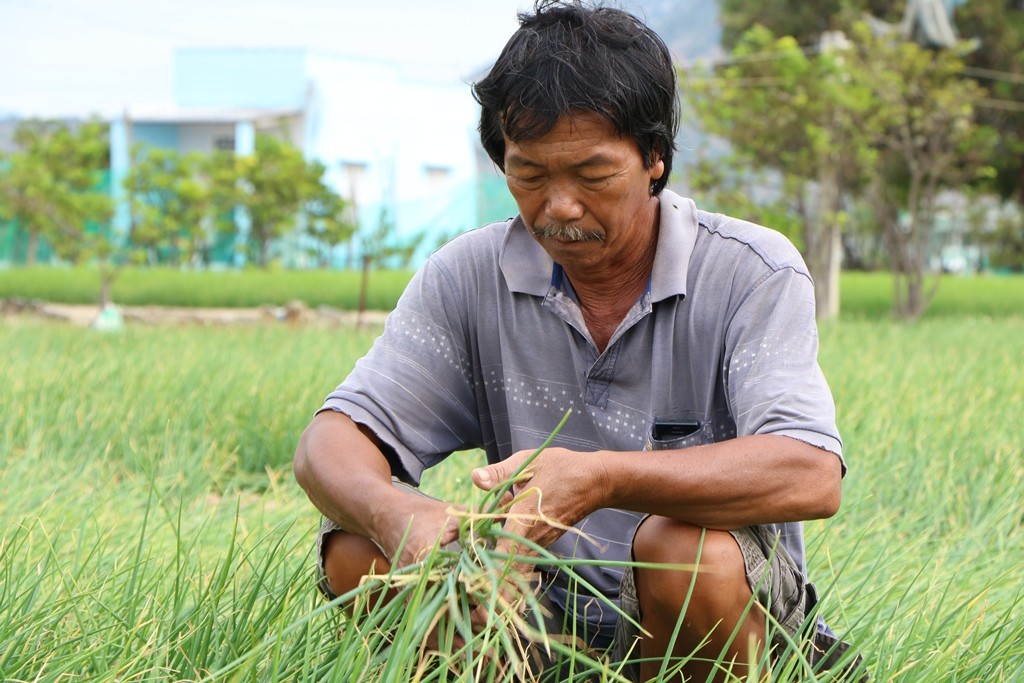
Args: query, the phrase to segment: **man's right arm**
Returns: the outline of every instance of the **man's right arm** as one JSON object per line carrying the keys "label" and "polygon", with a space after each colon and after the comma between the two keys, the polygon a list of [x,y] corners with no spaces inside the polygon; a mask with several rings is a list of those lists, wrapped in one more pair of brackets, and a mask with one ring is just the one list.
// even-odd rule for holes
{"label": "man's right arm", "polygon": [[456,521],[450,516],[448,503],[403,491],[392,484],[390,465],[373,433],[354,422],[346,415],[329,410],[318,413],[301,436],[294,459],[295,478],[322,514],[348,532],[372,539],[378,543],[392,562],[401,546],[402,550],[396,566],[410,565],[439,541],[442,546],[456,539],[457,534]]}

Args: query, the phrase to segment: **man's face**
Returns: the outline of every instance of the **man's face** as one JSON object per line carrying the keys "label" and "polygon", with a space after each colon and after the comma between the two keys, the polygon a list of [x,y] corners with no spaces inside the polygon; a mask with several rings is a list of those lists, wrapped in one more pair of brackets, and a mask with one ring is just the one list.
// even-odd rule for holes
{"label": "man's face", "polygon": [[650,195],[650,184],[665,172],[660,158],[645,170],[640,150],[633,140],[619,136],[608,121],[596,114],[584,111],[570,118],[564,115],[549,132],[540,138],[517,143],[506,138],[504,159],[507,183],[526,225],[551,257],[570,271],[599,271],[614,268],[649,245],[654,236],[654,222],[657,217],[657,200]]}

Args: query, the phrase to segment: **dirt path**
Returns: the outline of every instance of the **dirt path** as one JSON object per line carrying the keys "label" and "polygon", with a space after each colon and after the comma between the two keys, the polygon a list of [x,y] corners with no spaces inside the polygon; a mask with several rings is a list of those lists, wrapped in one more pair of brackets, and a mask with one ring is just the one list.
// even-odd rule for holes
{"label": "dirt path", "polygon": [[[378,311],[365,311],[359,320],[355,312],[326,307],[310,308],[299,302],[293,302],[285,306],[265,306],[254,308],[196,308],[157,306],[124,306],[119,308],[125,324],[160,325],[186,325],[190,324],[223,326],[236,325],[258,325],[277,324],[339,326],[372,325],[381,325],[388,312]],[[0,319],[21,317],[49,319],[83,327],[91,326],[99,315],[98,305],[58,304],[34,301],[12,300],[0,300]]]}

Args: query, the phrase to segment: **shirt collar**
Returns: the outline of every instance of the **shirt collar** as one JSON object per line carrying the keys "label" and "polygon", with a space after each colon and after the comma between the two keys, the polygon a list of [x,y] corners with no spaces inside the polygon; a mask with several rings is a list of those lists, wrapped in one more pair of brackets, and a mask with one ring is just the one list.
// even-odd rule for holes
{"label": "shirt collar", "polygon": [[675,296],[687,296],[686,286],[689,265],[697,237],[698,220],[696,206],[691,199],[682,197],[669,190],[664,190],[660,195],[660,227],[658,243],[649,287],[652,303]]}
{"label": "shirt collar", "polygon": [[544,297],[548,292],[552,283],[555,264],[549,255],[530,234],[521,218],[517,216],[511,222],[506,233],[499,258],[500,268],[511,291]]}
{"label": "shirt collar", "polygon": [[[697,212],[693,201],[665,189],[659,196],[660,225],[659,236],[649,289],[653,302],[675,296],[685,296],[689,260],[694,248],[697,232]],[[499,257],[499,265],[511,291],[544,297],[548,293],[557,274],[553,260],[529,233],[521,218],[517,216],[509,225]]]}

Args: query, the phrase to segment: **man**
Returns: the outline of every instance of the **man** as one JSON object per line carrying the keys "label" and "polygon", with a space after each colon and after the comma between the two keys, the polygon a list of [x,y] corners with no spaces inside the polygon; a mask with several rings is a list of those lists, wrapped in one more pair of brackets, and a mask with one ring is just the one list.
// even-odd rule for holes
{"label": "man", "polygon": [[[369,572],[412,563],[424,550],[456,540],[448,504],[392,484],[392,476],[415,486],[423,471],[456,449],[483,447],[490,464],[472,471],[473,483],[488,491],[510,475],[570,408],[574,411],[555,443],[530,466],[531,506],[558,523],[575,526],[600,543],[589,543],[546,524],[516,525],[513,530],[564,557],[699,566],[698,571],[584,566],[579,571],[595,587],[637,615],[646,634],[639,642],[641,680],[657,674],[656,657],[697,653],[683,672],[695,680],[707,680],[717,657],[740,676],[751,655],[766,648],[767,611],[787,636],[794,637],[816,599],[806,578],[801,520],[829,517],[837,511],[844,466],[830,392],[816,362],[817,343],[812,284],[799,254],[782,236],[764,228],[703,211],[665,188],[672,163],[678,106],[673,65],[664,43],[635,17],[618,10],[542,0],[509,41],[487,77],[475,85],[483,146],[505,175],[520,216],[466,234],[437,251],[414,278],[370,352],[327,400],[301,438],[295,458],[295,476],[328,521],[322,533],[321,556],[327,594],[343,594]],[[595,648],[630,648],[616,615],[568,589],[558,572],[543,577],[551,601]],[[671,654],[667,651],[685,602],[686,610]],[[819,645],[835,643],[820,622]],[[766,609],[749,608],[753,594]]]}

